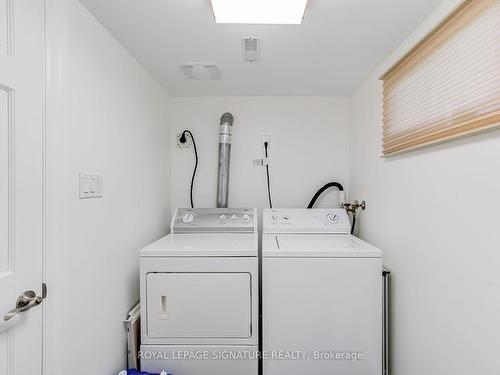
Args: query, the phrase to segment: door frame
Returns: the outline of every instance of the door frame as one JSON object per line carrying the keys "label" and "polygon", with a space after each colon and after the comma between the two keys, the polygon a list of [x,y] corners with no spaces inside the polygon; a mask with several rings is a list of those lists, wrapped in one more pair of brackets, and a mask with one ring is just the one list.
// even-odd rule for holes
{"label": "door frame", "polygon": [[[42,68],[44,77],[43,76],[42,113],[41,129],[42,137],[42,173],[41,178],[42,222],[42,242],[41,246],[42,256],[42,283],[47,283],[47,249],[46,244],[47,230],[46,189],[47,185],[46,180],[47,160],[47,143],[46,139],[47,135],[47,91],[49,74],[48,73],[48,65],[47,18],[47,0],[41,0],[43,4],[43,34],[42,38],[43,42]],[[42,305],[42,333],[41,331],[42,339],[40,373],[44,375],[48,374],[47,365],[47,355],[46,351],[47,345],[47,304],[50,300],[50,297],[48,302],[47,299]]]}

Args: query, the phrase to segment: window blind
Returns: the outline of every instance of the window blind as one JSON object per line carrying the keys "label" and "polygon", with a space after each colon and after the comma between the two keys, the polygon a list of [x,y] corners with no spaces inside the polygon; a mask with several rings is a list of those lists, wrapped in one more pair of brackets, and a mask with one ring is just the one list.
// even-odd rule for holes
{"label": "window blind", "polygon": [[383,76],[383,155],[387,156],[431,144],[500,126],[500,0],[470,0],[465,2]]}

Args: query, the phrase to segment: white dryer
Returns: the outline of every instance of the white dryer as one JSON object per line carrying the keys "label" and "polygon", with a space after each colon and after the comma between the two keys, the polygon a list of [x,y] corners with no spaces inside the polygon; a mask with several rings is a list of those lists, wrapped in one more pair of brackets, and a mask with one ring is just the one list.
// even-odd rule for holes
{"label": "white dryer", "polygon": [[382,251],[351,235],[348,215],[343,209],[265,209],[263,215],[262,271],[263,349],[266,357],[263,367],[264,375],[311,374],[318,375],[380,375],[382,371]]}
{"label": "white dryer", "polygon": [[171,222],[171,234],[140,250],[141,336],[141,350],[140,355],[142,371],[159,372],[163,370],[175,375],[208,375],[233,374],[256,375],[258,367],[257,357],[259,300],[258,291],[258,248],[257,217],[255,209],[177,209]]}

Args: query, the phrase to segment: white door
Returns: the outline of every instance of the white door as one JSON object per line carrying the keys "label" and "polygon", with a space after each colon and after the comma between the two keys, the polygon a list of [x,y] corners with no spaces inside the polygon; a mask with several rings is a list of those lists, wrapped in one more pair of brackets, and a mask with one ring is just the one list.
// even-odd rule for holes
{"label": "white door", "polygon": [[150,273],[147,277],[147,321],[148,333],[150,337],[170,339],[209,339],[213,338],[228,339],[237,338],[242,339],[251,337],[252,310],[251,301],[251,275],[247,273]]}
{"label": "white door", "polygon": [[42,374],[42,309],[36,296],[28,292],[21,303],[27,311],[8,314],[16,305],[19,295],[26,291],[33,291],[40,297],[42,281],[44,193],[43,184],[44,142],[44,0],[0,0],[0,375]]}

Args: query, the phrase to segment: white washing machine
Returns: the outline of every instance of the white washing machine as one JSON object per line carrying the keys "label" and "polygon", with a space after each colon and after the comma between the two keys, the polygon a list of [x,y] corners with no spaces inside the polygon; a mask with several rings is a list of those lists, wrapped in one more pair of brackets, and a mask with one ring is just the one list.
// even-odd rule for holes
{"label": "white washing machine", "polygon": [[257,217],[255,209],[177,209],[171,222],[171,234],[140,250],[141,336],[141,367],[143,371],[158,372],[165,370],[172,375],[231,375],[235,374],[256,375],[258,370],[257,360],[259,299],[258,292],[258,248]]}
{"label": "white washing machine", "polygon": [[264,375],[310,374],[319,375],[380,375],[382,371],[382,251],[351,235],[348,215],[343,209],[265,209],[263,215],[262,272],[263,282],[263,323]]}

